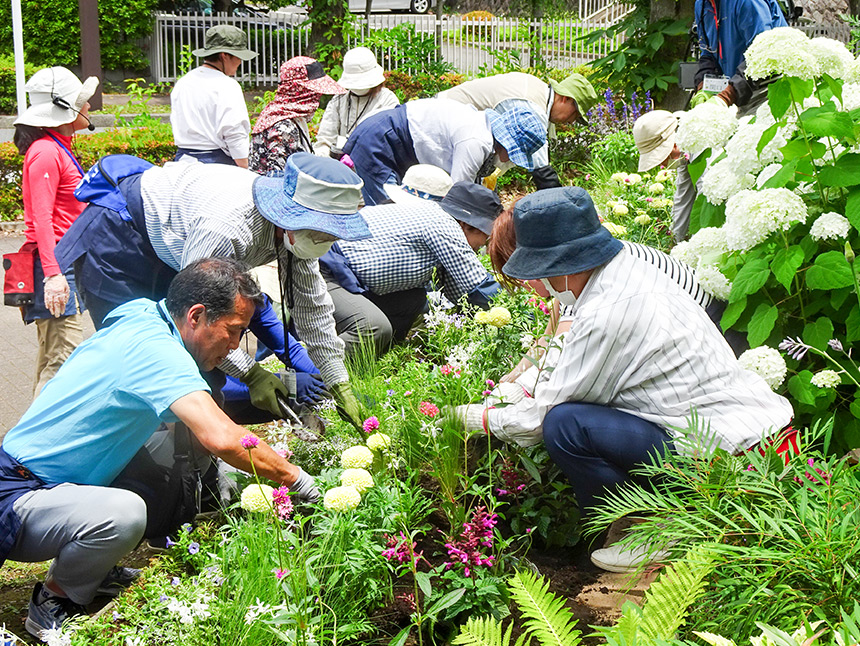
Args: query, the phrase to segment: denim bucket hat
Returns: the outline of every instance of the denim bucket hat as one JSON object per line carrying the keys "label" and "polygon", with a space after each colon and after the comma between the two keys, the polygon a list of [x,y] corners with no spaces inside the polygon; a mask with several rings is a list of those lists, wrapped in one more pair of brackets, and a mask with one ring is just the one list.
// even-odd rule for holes
{"label": "denim bucket hat", "polygon": [[528,195],[517,202],[513,214],[517,247],[503,268],[504,273],[512,278],[526,280],[552,277],[578,273],[603,265],[614,257],[622,248],[622,243],[614,238],[600,222],[592,200],[584,189],[577,187],[564,187],[541,190]]}
{"label": "denim bucket hat", "polygon": [[479,184],[465,181],[454,183],[439,205],[452,217],[478,229],[489,236],[492,232],[494,222],[502,210],[502,206],[499,196],[493,191]]}
{"label": "denim bucket hat", "polygon": [[331,158],[326,158],[303,152],[298,152],[289,156],[283,176],[261,176],[255,179],[253,186],[254,203],[261,215],[277,226],[288,231],[313,230],[331,234],[339,239],[352,241],[371,237],[371,233],[358,209],[363,183],[359,177],[343,164]]}
{"label": "denim bucket hat", "polygon": [[531,109],[520,106],[516,106],[501,113],[493,109],[484,110],[494,138],[506,149],[511,162],[530,171],[534,170],[533,154],[546,144],[547,138],[547,127]]}

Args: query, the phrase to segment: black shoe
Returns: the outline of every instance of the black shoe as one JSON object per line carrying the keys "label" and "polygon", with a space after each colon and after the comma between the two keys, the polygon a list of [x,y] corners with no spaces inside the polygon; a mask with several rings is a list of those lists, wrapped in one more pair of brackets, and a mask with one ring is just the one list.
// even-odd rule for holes
{"label": "black shoe", "polygon": [[118,566],[114,566],[102,582],[96,592],[97,595],[102,595],[112,597],[117,597],[122,591],[130,586],[141,575],[141,570],[139,569]]}
{"label": "black shoe", "polygon": [[54,629],[60,629],[65,621],[73,617],[86,614],[85,608],[69,599],[55,596],[45,590],[42,583],[37,583],[34,588],[29,605],[29,610],[25,625],[27,631],[32,635],[41,639],[43,632]]}

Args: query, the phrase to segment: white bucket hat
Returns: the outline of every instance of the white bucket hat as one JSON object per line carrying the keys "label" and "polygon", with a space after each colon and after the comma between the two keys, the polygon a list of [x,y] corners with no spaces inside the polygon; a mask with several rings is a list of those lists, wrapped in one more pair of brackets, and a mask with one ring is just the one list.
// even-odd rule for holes
{"label": "white bucket hat", "polygon": [[385,81],[383,69],[378,63],[374,54],[368,47],[356,47],[346,52],[343,59],[343,73],[338,81],[339,85],[349,90],[364,90],[376,87]]}
{"label": "white bucket hat", "polygon": [[96,91],[99,81],[97,77],[90,77],[83,83],[69,70],[63,67],[50,67],[36,72],[26,84],[25,89],[28,93],[31,106],[19,117],[14,121],[14,125],[27,125],[37,127],[56,127],[74,122],[79,112]]}
{"label": "white bucket hat", "polygon": [[441,168],[427,164],[418,164],[410,167],[404,175],[401,185],[391,184],[385,184],[383,187],[390,199],[399,204],[415,204],[429,201],[439,202],[445,197],[452,186],[453,182],[449,174]]}
{"label": "white bucket hat", "polygon": [[678,126],[678,119],[670,112],[663,110],[654,110],[644,114],[637,119],[633,126],[632,132],[635,143],[640,155],[638,167],[639,172],[645,172],[655,167],[664,161],[670,154],[674,148],[675,142],[675,132]]}

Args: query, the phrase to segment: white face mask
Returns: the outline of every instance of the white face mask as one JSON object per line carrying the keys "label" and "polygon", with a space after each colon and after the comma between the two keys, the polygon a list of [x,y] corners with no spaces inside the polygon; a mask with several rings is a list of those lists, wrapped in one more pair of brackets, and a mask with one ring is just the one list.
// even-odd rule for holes
{"label": "white face mask", "polygon": [[293,232],[294,243],[290,243],[289,238],[286,234],[283,239],[284,244],[297,258],[304,259],[310,259],[319,258],[327,253],[333,245],[334,241],[329,241],[318,243],[313,240],[311,231],[305,230],[300,230]]}
{"label": "white face mask", "polygon": [[357,96],[364,96],[368,94],[372,88],[368,88],[366,89],[356,89],[350,90],[350,94],[351,93]]}
{"label": "white face mask", "polygon": [[[572,306],[576,304],[577,298],[569,288],[562,292],[557,292],[547,278],[541,278],[541,282],[550,294],[552,296],[558,300],[563,306]],[[567,287],[568,276],[565,276],[565,286]]]}

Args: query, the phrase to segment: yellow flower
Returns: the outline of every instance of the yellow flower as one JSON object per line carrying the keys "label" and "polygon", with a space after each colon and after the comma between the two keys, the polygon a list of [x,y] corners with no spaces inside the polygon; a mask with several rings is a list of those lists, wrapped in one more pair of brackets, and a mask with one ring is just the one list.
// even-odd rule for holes
{"label": "yellow flower", "polygon": [[651,221],[651,217],[646,213],[642,212],[634,218],[634,222],[640,226],[644,226],[648,225]]}
{"label": "yellow flower", "polygon": [[627,178],[627,174],[622,172],[620,172],[612,174],[610,179],[619,183],[624,183]]}
{"label": "yellow flower", "polygon": [[634,185],[639,183],[642,181],[642,177],[636,173],[632,173],[627,176],[625,182],[630,185]]}
{"label": "yellow flower", "polygon": [[672,171],[664,169],[658,172],[654,180],[661,183],[664,183],[671,180],[672,176]]}
{"label": "yellow flower", "polygon": [[348,511],[357,507],[361,500],[361,496],[354,486],[342,486],[335,487],[326,492],[324,496],[323,503],[325,508],[334,511]]}
{"label": "yellow flower", "polygon": [[665,188],[663,184],[659,182],[653,182],[648,188],[648,192],[651,194],[662,194]]}
{"label": "yellow flower", "polygon": [[361,494],[373,487],[374,483],[372,476],[366,469],[346,469],[341,475],[340,479],[343,486],[350,486],[354,488]]}
{"label": "yellow flower", "polygon": [[346,469],[358,468],[365,469],[369,468],[373,462],[373,452],[365,446],[357,445],[347,449],[342,453],[341,460],[341,466]]}
{"label": "yellow flower", "polygon": [[391,439],[389,435],[382,433],[375,433],[369,436],[366,441],[367,447],[373,451],[378,452],[384,451],[390,447],[391,443]]}
{"label": "yellow flower", "polygon": [[651,208],[659,209],[663,209],[671,207],[673,203],[672,199],[664,198],[654,198],[650,204]]}
{"label": "yellow flower", "polygon": [[613,213],[618,216],[623,216],[628,214],[629,210],[627,206],[623,204],[619,203],[614,205],[613,209]]}
{"label": "yellow flower", "polygon": [[476,323],[486,325],[490,323],[490,317],[489,312],[481,310],[475,314],[474,319]]}
{"label": "yellow flower", "polygon": [[508,324],[513,320],[510,312],[506,307],[497,306],[490,309],[488,313],[488,323],[496,327],[502,327]]}
{"label": "yellow flower", "polygon": [[265,513],[272,510],[271,504],[273,491],[272,486],[257,484],[250,484],[242,491],[240,499],[240,506],[248,512]]}
{"label": "yellow flower", "polygon": [[622,225],[607,221],[602,224],[612,235],[617,237],[623,235],[627,234],[627,229]]}

